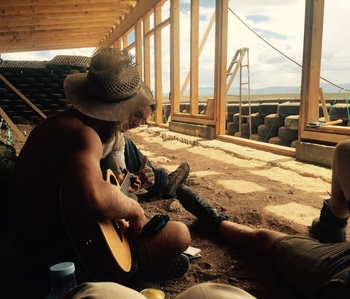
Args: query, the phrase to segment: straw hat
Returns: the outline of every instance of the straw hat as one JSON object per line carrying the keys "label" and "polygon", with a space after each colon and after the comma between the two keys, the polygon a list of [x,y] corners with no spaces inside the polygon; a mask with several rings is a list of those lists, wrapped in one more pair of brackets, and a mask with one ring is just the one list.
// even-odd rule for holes
{"label": "straw hat", "polygon": [[145,107],[156,104],[155,100],[146,84],[142,83],[136,65],[132,62],[132,58],[127,51],[119,51],[109,48],[99,48],[92,57],[88,73],[78,73],[67,76],[64,82],[64,90],[66,97],[74,107],[82,113],[93,118],[108,121],[119,121],[123,123],[128,120],[130,116],[138,110]]}

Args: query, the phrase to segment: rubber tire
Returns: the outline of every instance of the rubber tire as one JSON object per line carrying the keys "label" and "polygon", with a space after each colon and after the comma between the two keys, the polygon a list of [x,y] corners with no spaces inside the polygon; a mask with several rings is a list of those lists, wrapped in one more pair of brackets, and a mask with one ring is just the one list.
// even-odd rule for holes
{"label": "rubber tire", "polygon": [[298,139],[298,131],[294,130],[287,129],[285,126],[281,126],[278,130],[278,137],[283,141],[287,141],[291,142]]}
{"label": "rubber tire", "polygon": [[266,116],[265,116],[264,120],[264,124],[267,126],[272,127],[279,127],[283,125],[284,125],[284,117],[282,117],[278,114],[274,113],[275,114],[270,114]]}
{"label": "rubber tire", "polygon": [[263,137],[265,138],[263,139],[268,139],[274,136],[278,136],[278,128],[276,127],[271,127],[267,126],[264,124],[258,126],[258,134]]}
{"label": "rubber tire", "polygon": [[299,115],[290,115],[286,117],[284,121],[284,125],[287,129],[292,130],[299,130]]}
{"label": "rubber tire", "polygon": [[340,119],[344,121],[348,121],[349,120],[348,113],[350,114],[350,109],[349,105],[345,104],[336,104],[331,108],[330,115],[330,119],[332,120],[336,120]]}
{"label": "rubber tire", "polygon": [[290,147],[291,143],[292,142],[281,140],[278,136],[274,136],[269,139],[268,143],[282,146],[289,147]]}
{"label": "rubber tire", "polygon": [[279,103],[261,103],[258,108],[258,111],[260,115],[265,116],[270,114],[277,113]]}
{"label": "rubber tire", "polygon": [[298,115],[300,112],[300,102],[286,102],[278,105],[278,108],[277,113],[282,117],[286,117],[290,115]]}
{"label": "rubber tire", "polygon": [[[257,112],[258,113],[252,113],[250,116],[250,121],[252,125],[252,126],[256,126],[256,127],[262,124],[264,124],[264,117],[262,116]],[[249,122],[249,119],[248,120]]]}

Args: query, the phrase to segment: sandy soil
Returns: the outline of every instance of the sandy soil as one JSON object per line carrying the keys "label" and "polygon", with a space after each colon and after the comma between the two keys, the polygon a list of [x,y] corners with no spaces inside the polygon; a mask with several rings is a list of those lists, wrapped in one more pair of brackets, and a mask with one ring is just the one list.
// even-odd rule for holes
{"label": "sandy soil", "polygon": [[[318,216],[323,199],[327,198],[330,187],[331,170],[298,162],[290,157],[286,157],[218,141],[204,141],[187,136],[147,127],[141,127],[127,133],[143,153],[148,156],[155,167],[161,167],[171,173],[182,161],[188,161],[191,166],[191,171],[186,183],[195,190],[206,200],[231,218],[230,220],[256,227],[261,227],[279,230],[287,233],[308,235],[308,228],[313,218]],[[217,282],[230,284],[244,289],[259,299],[298,299],[303,297],[277,273],[272,264],[263,258],[243,251],[228,244],[223,239],[208,232],[196,222],[196,218],[185,210],[176,199],[165,200],[156,198],[150,198],[144,193],[139,196],[148,218],[157,213],[167,213],[172,220],[182,221],[189,227],[192,237],[191,245],[201,249],[201,258],[192,261],[190,269],[186,275],[180,279],[159,283],[153,283],[146,281],[136,281],[133,287],[139,290],[148,287],[161,288],[166,294],[166,299],[172,299],[182,291],[195,284],[203,282]],[[20,151],[22,144],[16,141],[15,148]],[[30,132],[30,127],[22,126],[20,130]]]}

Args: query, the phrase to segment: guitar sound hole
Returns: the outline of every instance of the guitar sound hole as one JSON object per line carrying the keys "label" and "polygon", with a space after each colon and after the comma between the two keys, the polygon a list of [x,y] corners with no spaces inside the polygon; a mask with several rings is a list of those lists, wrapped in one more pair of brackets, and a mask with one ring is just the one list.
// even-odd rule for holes
{"label": "guitar sound hole", "polygon": [[123,238],[122,234],[121,229],[118,222],[115,220],[111,220],[112,223],[114,228],[116,231],[119,237],[121,242],[123,242]]}

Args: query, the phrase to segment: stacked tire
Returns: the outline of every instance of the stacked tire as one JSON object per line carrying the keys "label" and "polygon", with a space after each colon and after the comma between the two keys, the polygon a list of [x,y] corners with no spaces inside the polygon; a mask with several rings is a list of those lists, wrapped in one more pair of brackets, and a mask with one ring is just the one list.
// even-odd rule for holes
{"label": "stacked tire", "polygon": [[[78,56],[71,56],[67,57],[59,57],[59,60],[55,57],[52,61],[48,63],[40,62],[32,67],[25,67],[22,65],[28,65],[28,62],[12,62],[14,65],[9,61],[0,64],[0,73],[22,94],[46,116],[48,116],[67,109],[70,105],[64,93],[63,86],[63,82],[66,77],[71,74],[83,72],[87,72],[88,59],[87,57],[81,65],[58,63],[60,61],[76,60]],[[41,121],[42,117],[16,93],[0,79],[0,106],[15,124],[22,123],[37,123]],[[78,58],[82,61],[82,56]]]}

